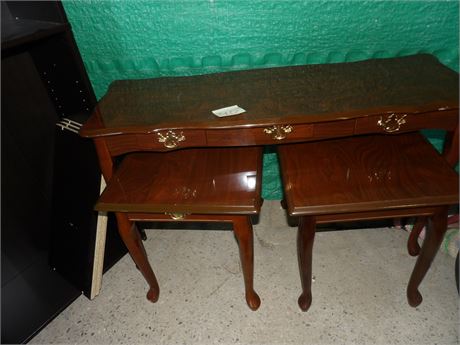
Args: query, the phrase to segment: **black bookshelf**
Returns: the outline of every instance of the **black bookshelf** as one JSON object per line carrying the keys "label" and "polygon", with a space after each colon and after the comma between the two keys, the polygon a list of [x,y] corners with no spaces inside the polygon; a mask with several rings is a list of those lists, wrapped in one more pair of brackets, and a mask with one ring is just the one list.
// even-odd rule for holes
{"label": "black bookshelf", "polygon": [[[23,343],[28,341],[51,320],[83,293],[88,297],[91,289],[97,216],[93,206],[99,194],[100,175],[95,150],[91,141],[79,137],[77,133],[59,128],[55,125],[64,118],[81,123],[85,121],[97,102],[78,50],[62,4],[58,1],[2,1],[1,44],[2,51],[1,158],[1,194],[2,286],[1,343]],[[110,219],[107,233],[104,272],[127,252],[118,235],[114,219]]]}

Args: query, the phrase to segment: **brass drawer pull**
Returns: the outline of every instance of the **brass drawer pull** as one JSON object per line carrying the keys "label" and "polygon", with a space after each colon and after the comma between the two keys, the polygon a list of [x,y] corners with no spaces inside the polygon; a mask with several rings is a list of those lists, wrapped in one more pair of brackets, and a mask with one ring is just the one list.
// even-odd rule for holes
{"label": "brass drawer pull", "polygon": [[172,220],[181,220],[185,219],[185,217],[189,214],[183,213],[169,213],[167,212],[164,214],[170,216]]}
{"label": "brass drawer pull", "polygon": [[280,125],[282,126],[277,125],[273,125],[273,126],[265,128],[263,131],[267,134],[273,134],[271,139],[278,140],[282,140],[286,138],[287,134],[292,132],[294,128],[290,125]]}
{"label": "brass drawer pull", "polygon": [[166,148],[175,148],[177,147],[179,142],[185,141],[185,137],[181,131],[178,135],[173,130],[168,130],[163,136],[163,134],[159,132],[157,133],[158,137],[158,142],[163,143]]}
{"label": "brass drawer pull", "polygon": [[381,126],[385,132],[386,132],[390,133],[399,131],[402,125],[406,123],[406,120],[407,114],[402,114],[400,115],[392,113],[385,118],[387,119],[384,119],[382,115],[380,118],[377,122],[377,125]]}

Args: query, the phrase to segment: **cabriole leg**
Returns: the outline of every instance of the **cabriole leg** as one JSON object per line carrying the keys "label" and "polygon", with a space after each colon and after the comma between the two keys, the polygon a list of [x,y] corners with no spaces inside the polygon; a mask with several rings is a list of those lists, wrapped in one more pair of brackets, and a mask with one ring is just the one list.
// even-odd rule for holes
{"label": "cabriole leg", "polygon": [[407,294],[408,302],[412,307],[416,307],[421,303],[423,299],[418,289],[418,288],[426,274],[440,246],[447,228],[447,207],[443,207],[433,215],[431,224],[427,228],[426,235],[422,245],[421,250],[410,278],[407,289]]}
{"label": "cabriole leg", "polygon": [[134,223],[129,220],[126,214],[122,213],[116,213],[119,233],[129,252],[133,260],[143,275],[149,285],[150,288],[147,294],[147,299],[154,303],[158,300],[159,294],[159,288],[157,280],[148,260],[139,232],[136,228]]}
{"label": "cabriole leg", "polygon": [[241,216],[233,218],[233,225],[234,233],[238,243],[240,256],[244,279],[246,300],[250,309],[255,310],[259,308],[261,302],[259,297],[253,288],[253,274],[254,270],[253,257],[253,231],[251,222],[249,216]]}
{"label": "cabriole leg", "polygon": [[299,221],[297,241],[298,261],[301,281],[302,289],[302,293],[298,300],[298,304],[302,311],[307,311],[311,305],[312,301],[311,285],[312,277],[312,252],[315,234],[316,223],[314,217],[302,216]]}
{"label": "cabriole leg", "polygon": [[421,232],[425,226],[428,222],[428,219],[425,217],[417,217],[411,232],[408,239],[407,245],[408,251],[411,256],[415,256],[419,255],[420,251],[420,247],[418,243],[418,239]]}

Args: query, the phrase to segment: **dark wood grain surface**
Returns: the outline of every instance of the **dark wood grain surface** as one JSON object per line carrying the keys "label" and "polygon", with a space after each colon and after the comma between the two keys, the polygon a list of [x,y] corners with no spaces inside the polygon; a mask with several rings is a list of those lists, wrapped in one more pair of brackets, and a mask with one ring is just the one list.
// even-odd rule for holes
{"label": "dark wood grain surface", "polygon": [[[101,116],[102,122],[98,123],[93,118],[81,131],[82,135],[91,137],[104,134],[129,133],[147,133],[161,129],[202,129],[247,128],[264,125],[288,123],[292,124],[321,122],[397,112],[416,113],[445,111],[458,108],[458,74],[440,63],[431,55],[420,54],[405,57],[382,59],[374,59],[358,62],[284,67],[220,73],[187,77],[166,77],[153,79],[116,81],[112,83],[107,93],[100,102],[94,116]],[[212,110],[237,104],[246,110],[244,114],[220,119],[212,114]]]}
{"label": "dark wood grain surface", "polygon": [[424,138],[421,134],[411,133],[391,136],[381,135],[361,136],[308,143],[279,145],[278,150],[284,186],[290,215],[313,215],[383,210],[387,209],[449,205],[458,203],[458,175]]}
{"label": "dark wood grain surface", "polygon": [[166,212],[216,214],[250,214],[257,213],[261,206],[260,192],[261,186],[262,148],[254,146],[246,148],[230,148],[222,149],[216,148],[179,150],[166,153],[135,153],[127,156],[111,179],[96,206],[98,211],[133,212]]}

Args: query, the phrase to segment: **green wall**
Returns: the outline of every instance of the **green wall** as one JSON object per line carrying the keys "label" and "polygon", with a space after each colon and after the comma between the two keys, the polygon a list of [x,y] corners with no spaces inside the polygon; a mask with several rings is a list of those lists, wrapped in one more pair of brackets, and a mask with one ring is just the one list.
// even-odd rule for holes
{"label": "green wall", "polygon": [[[187,75],[285,65],[353,61],[376,57],[390,57],[425,52],[434,54],[446,65],[458,71],[459,61],[459,1],[339,1],[223,0],[103,1],[76,1],[64,0],[64,5],[98,99],[104,94],[110,82],[116,79]],[[264,198],[271,199],[281,197],[275,155],[270,153],[265,155]]]}

